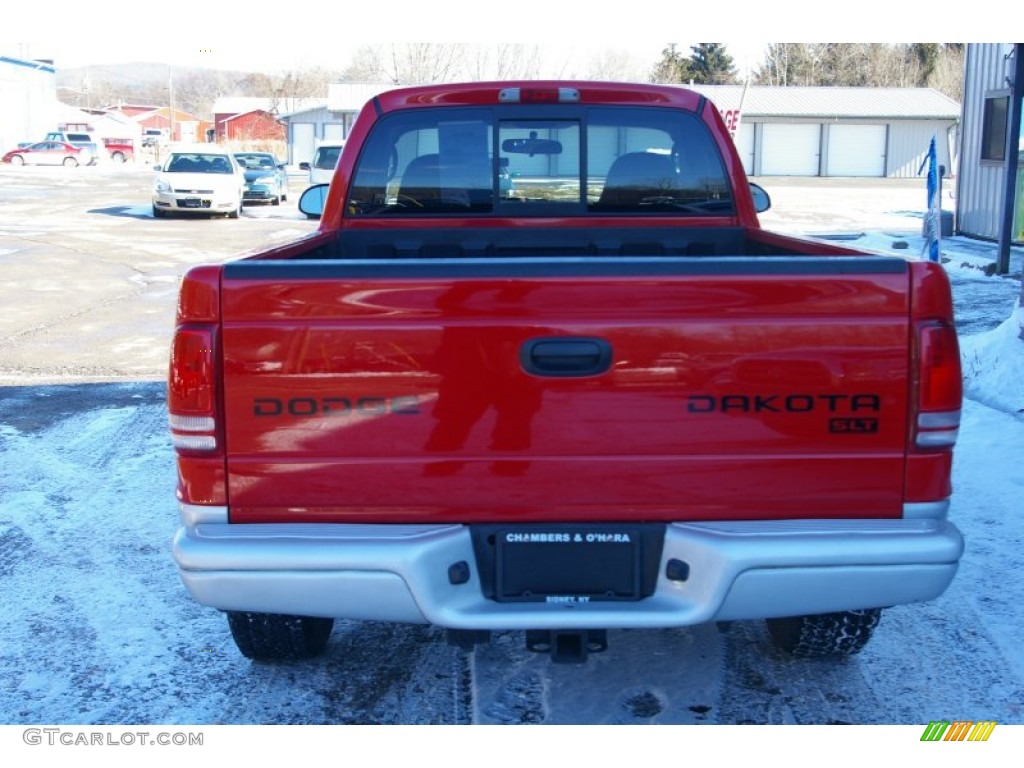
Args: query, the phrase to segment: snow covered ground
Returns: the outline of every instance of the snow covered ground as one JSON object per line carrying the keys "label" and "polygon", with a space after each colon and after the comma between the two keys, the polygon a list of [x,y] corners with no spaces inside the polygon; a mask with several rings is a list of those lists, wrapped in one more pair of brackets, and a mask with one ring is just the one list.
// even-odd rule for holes
{"label": "snow covered ground", "polygon": [[[284,665],[251,664],[235,651],[222,616],[187,599],[169,556],[169,540],[176,523],[173,456],[166,433],[162,383],[142,382],[0,388],[0,724],[0,750],[21,765],[44,754],[24,741],[25,728],[59,724],[74,733],[149,723],[148,731],[182,733],[222,724],[815,724],[901,725],[909,748],[932,748],[923,758],[939,765],[966,749],[986,764],[1005,766],[1024,741],[1024,711],[1024,524],[1020,451],[1024,441],[1024,343],[1017,338],[1024,313],[1013,308],[1020,291],[1021,249],[1014,249],[1013,278],[988,277],[980,267],[990,260],[993,246],[951,237],[942,249],[955,287],[967,397],[954,467],[955,494],[950,517],[963,529],[968,548],[960,572],[945,596],[931,603],[890,609],[863,654],[840,662],[795,661],[773,650],[760,622],[675,630],[611,632],[610,650],[581,666],[557,666],[522,649],[520,635],[499,633],[492,644],[468,653],[448,646],[437,629],[339,621],[324,659]],[[849,207],[854,227],[840,216],[810,218],[778,228],[820,235],[842,233],[852,247],[902,254],[922,251],[912,199],[880,207],[867,196]],[[996,720],[999,724],[987,745],[919,745],[918,738],[929,720]],[[492,762],[507,766],[530,758],[486,732],[469,738]],[[571,752],[574,758],[628,757],[596,730]],[[829,765],[863,764],[863,746],[845,750],[835,734],[823,743]],[[764,730],[741,729],[715,738],[716,760],[726,755],[732,740],[763,744]],[[673,748],[665,739],[625,732],[634,760],[650,744]],[[243,752],[219,752],[213,744],[198,757],[190,747],[188,760],[233,759]],[[146,752],[147,762],[180,761],[183,754],[170,748]],[[73,756],[84,762],[130,759],[82,749]],[[337,738],[381,746],[357,730]],[[677,739],[707,745],[688,728]],[[798,728],[803,745],[823,738]],[[776,206],[791,193],[779,190]],[[355,759],[347,747],[342,762]]]}

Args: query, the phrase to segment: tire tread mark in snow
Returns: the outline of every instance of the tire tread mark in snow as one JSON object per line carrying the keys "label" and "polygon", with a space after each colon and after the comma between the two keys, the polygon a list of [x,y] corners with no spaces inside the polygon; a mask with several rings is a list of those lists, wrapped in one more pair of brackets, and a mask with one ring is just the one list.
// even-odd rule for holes
{"label": "tire tread mark in snow", "polygon": [[880,700],[864,672],[868,669],[871,644],[858,656],[805,659],[795,658],[774,646],[764,623],[760,621],[733,622],[727,634],[726,683],[718,713],[718,724],[860,724],[893,722],[886,719],[887,704]]}

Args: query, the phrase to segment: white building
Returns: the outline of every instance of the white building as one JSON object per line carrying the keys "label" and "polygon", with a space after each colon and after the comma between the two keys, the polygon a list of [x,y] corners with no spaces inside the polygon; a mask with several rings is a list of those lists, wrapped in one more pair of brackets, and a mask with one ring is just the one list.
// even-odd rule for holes
{"label": "white building", "polygon": [[55,68],[51,62],[28,60],[0,53],[0,154],[15,147],[21,142],[42,140],[46,133],[55,128],[58,109]]}
{"label": "white building", "polygon": [[287,127],[288,163],[295,164],[311,161],[316,147],[321,141],[347,139],[357,114],[366,103],[380,93],[397,87],[391,84],[369,83],[341,83],[329,85],[327,98],[319,103],[309,104],[281,116]]}
{"label": "white building", "polygon": [[735,141],[746,171],[750,176],[795,176],[909,178],[918,177],[933,135],[936,139],[939,164],[946,167],[946,175],[952,175],[960,105],[936,90],[927,88],[749,86],[744,97],[744,86],[685,86],[709,98],[723,114],[740,110],[740,129]]}

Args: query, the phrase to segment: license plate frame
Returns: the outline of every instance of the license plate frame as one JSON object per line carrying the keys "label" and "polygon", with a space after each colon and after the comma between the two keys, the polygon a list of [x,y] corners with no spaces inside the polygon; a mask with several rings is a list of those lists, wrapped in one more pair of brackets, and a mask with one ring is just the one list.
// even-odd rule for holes
{"label": "license plate frame", "polygon": [[181,208],[200,209],[210,207],[212,201],[196,197],[190,197],[188,198],[183,198],[180,202]]}
{"label": "license plate frame", "polygon": [[638,531],[632,528],[595,526],[568,526],[530,529],[519,527],[496,531],[495,599],[500,602],[539,602],[573,604],[596,602],[636,601],[643,597],[642,565],[643,561],[643,540]]}

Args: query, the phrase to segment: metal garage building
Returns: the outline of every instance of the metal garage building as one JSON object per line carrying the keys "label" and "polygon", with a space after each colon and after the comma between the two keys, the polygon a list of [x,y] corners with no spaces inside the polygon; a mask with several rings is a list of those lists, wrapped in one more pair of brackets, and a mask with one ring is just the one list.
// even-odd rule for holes
{"label": "metal garage building", "polygon": [[[1012,73],[1010,56],[1015,44],[983,44],[968,44],[965,71],[965,85],[962,124],[962,145],[957,185],[956,226],[958,232],[970,236],[994,240],[999,238],[1005,202],[1005,155],[1009,126],[1011,90],[1007,78]],[[1024,242],[1024,152],[1019,148],[1014,226],[1011,237],[1014,242]]]}
{"label": "metal garage building", "polygon": [[311,161],[316,146],[322,141],[346,139],[357,115],[365,103],[378,94],[395,87],[393,84],[364,83],[329,84],[327,99],[320,104],[282,115],[281,119],[287,126],[288,162],[292,164]]}
{"label": "metal garage building", "polygon": [[736,144],[749,176],[803,176],[916,178],[932,137],[936,136],[940,164],[946,167],[948,176],[953,171],[955,132],[961,106],[934,89],[914,88],[802,87],[750,86],[743,98],[743,86],[716,86],[695,85],[685,86],[707,96],[722,113],[742,108],[742,118]]}
{"label": "metal garage building", "polygon": [[55,68],[51,62],[24,59],[0,54],[0,153],[16,147],[19,142],[38,140],[55,127],[58,104],[56,96],[56,83]]}

